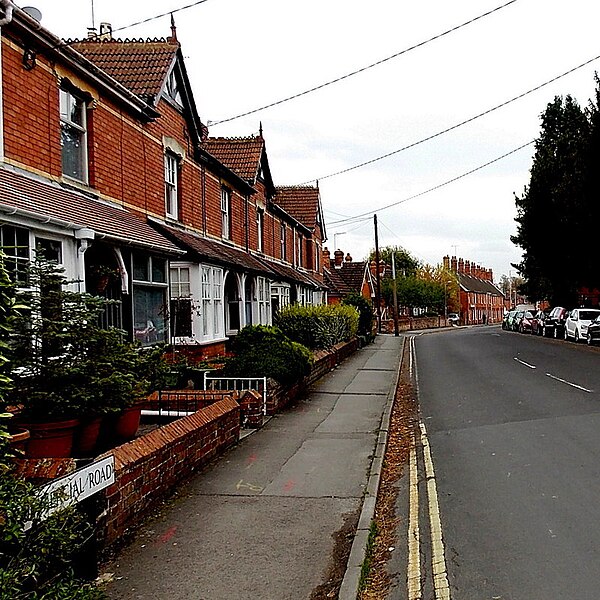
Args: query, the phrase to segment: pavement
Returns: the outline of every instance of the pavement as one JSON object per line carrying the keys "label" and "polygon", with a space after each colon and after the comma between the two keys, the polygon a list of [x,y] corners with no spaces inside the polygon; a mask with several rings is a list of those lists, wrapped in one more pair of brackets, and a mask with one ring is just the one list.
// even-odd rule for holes
{"label": "pavement", "polygon": [[262,429],[247,437],[180,488],[172,500],[148,519],[130,544],[105,570],[113,574],[107,592],[110,599],[229,600],[301,600],[310,598],[316,588],[327,581],[338,541],[359,521],[339,595],[340,600],[355,600],[368,532],[373,514],[404,338],[382,334],[312,386],[306,396],[284,412],[273,417]]}

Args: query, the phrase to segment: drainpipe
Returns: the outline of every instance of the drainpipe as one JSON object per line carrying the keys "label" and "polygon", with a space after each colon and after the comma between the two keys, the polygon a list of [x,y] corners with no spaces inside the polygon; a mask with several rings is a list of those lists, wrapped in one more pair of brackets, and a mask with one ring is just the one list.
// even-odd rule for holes
{"label": "drainpipe", "polygon": [[14,6],[11,0],[0,0],[0,6],[4,11],[4,17],[0,19],[0,162],[4,162],[4,124],[3,101],[3,91],[2,68],[2,48],[1,35],[2,33],[1,28],[11,22],[12,20]]}

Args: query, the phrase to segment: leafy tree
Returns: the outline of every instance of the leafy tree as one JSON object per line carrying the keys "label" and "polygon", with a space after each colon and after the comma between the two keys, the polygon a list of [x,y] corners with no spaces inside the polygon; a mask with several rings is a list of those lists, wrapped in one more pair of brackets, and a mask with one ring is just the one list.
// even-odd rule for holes
{"label": "leafy tree", "polygon": [[363,296],[357,292],[351,292],[343,299],[343,304],[349,305],[354,307],[359,311],[358,333],[359,335],[366,336],[371,334],[373,325],[374,315],[372,304]]}
{"label": "leafy tree", "polygon": [[[414,257],[405,249],[400,246],[387,246],[379,249],[379,257],[387,266],[390,273],[392,269],[392,253],[395,258],[395,263],[396,273],[408,277],[415,274],[421,265],[420,261]],[[369,261],[375,261],[375,250],[372,249],[369,256]]]}
{"label": "leafy tree", "polygon": [[555,304],[572,305],[576,299],[577,288],[586,282],[587,266],[584,259],[586,242],[582,234],[590,217],[589,193],[586,194],[588,166],[587,152],[589,147],[591,128],[585,113],[571,95],[565,98],[557,97],[547,107],[542,116],[541,132],[535,144],[535,153],[529,183],[520,197],[515,195],[517,211],[517,234],[511,237],[512,241],[523,249],[522,262],[514,265],[525,279],[521,291],[532,300],[548,299]]}

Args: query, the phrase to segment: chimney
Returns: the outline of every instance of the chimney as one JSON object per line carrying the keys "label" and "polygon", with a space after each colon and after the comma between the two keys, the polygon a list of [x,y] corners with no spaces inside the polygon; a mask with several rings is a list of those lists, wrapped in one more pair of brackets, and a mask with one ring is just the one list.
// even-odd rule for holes
{"label": "chimney", "polygon": [[348,253],[347,253],[345,258],[345,262],[350,263],[352,263],[352,259],[353,260],[350,254]]}
{"label": "chimney", "polygon": [[464,267],[464,262],[462,258],[461,257],[458,261],[458,273],[464,274],[463,273],[465,272]]}
{"label": "chimney", "polygon": [[324,247],[322,251],[322,256],[325,267],[329,269],[330,267],[330,252],[327,247]]}
{"label": "chimney", "polygon": [[493,273],[492,269],[488,269],[487,273],[487,277],[490,282],[493,282]]}
{"label": "chimney", "polygon": [[449,270],[450,270],[450,257],[446,255],[446,256],[443,257],[443,265],[444,269]]}
{"label": "chimney", "polygon": [[[457,267],[457,261],[456,256],[452,256],[451,263],[451,270],[456,273],[457,271],[460,272]],[[462,262],[462,259],[461,260]]]}
{"label": "chimney", "polygon": [[97,37],[97,31],[95,27],[92,27],[88,28],[87,38],[90,40],[95,40]]}
{"label": "chimney", "polygon": [[467,275],[471,275],[472,271],[471,270],[471,265],[470,261],[465,261],[464,264],[464,273]]}
{"label": "chimney", "polygon": [[334,255],[334,265],[336,269],[340,269],[342,267],[344,255],[342,251],[340,250],[335,250]]}
{"label": "chimney", "polygon": [[99,36],[98,36],[100,41],[108,41],[112,40],[112,25],[106,22],[102,22],[100,25]]}

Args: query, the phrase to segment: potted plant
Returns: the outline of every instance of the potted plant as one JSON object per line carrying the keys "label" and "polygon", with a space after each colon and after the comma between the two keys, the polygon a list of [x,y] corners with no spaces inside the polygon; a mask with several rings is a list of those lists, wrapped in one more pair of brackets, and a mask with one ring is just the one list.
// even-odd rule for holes
{"label": "potted plant", "polygon": [[[75,432],[80,423],[93,424],[97,435],[101,416],[133,404],[145,388],[145,381],[137,376],[138,359],[135,347],[124,340],[123,332],[113,328],[104,330],[100,325],[100,317],[109,300],[73,290],[74,282],[67,282],[60,267],[39,257],[31,264],[29,272],[29,291],[22,296],[30,310],[16,319],[13,347],[13,387],[8,396],[10,401],[23,407],[20,419],[30,429],[31,437],[28,446],[28,456],[70,456]],[[88,440],[80,453],[93,451],[93,443]]]}

